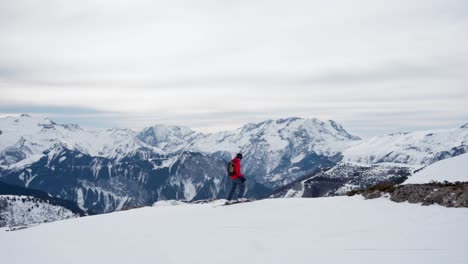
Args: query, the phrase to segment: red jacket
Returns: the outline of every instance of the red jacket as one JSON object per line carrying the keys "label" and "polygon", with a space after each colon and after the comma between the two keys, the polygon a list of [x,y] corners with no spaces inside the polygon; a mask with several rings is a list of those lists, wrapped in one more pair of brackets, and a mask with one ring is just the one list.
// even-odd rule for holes
{"label": "red jacket", "polygon": [[243,175],[241,172],[241,160],[237,157],[232,160],[232,161],[234,164],[234,175],[230,176],[232,180],[233,179],[236,179],[244,176]]}

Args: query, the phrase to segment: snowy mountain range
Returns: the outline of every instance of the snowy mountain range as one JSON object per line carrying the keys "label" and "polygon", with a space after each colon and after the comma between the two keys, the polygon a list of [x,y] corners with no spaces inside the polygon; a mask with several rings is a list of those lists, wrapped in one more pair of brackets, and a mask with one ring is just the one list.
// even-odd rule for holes
{"label": "snowy mountain range", "polygon": [[468,152],[468,124],[458,128],[400,133],[396,133],[383,136],[375,137],[359,142],[359,144],[347,149],[343,153],[344,156],[343,161],[363,163],[366,164],[389,163],[395,163],[420,166],[431,164],[440,160],[455,156]]}
{"label": "snowy mountain range", "polygon": [[[357,172],[367,166],[383,166],[390,163],[394,166],[417,168],[445,158],[458,155],[468,151],[468,125],[456,129],[394,134],[365,140],[350,134],[340,125],[333,121],[321,121],[317,119],[288,118],[248,124],[235,130],[208,134],[198,133],[186,127],[157,125],[138,131],[127,129],[87,129],[71,124],[57,124],[51,120],[22,115],[18,117],[0,118],[0,181],[44,191],[53,196],[77,202],[82,209],[98,212],[107,212],[151,204],[156,201],[169,199],[188,200],[207,199],[225,196],[230,184],[225,172],[225,164],[238,152],[244,153],[243,170],[248,179],[248,196],[258,198],[267,197],[273,190],[301,181],[321,168],[340,166],[336,171],[349,171],[353,165],[362,168],[351,173],[354,179],[351,187],[387,179],[387,169],[373,169],[379,173],[364,178],[374,180],[362,181]],[[334,191],[330,189],[325,193],[336,193],[349,182],[344,179]],[[343,174],[339,173],[339,178],[350,178]]]}
{"label": "snowy mountain range", "polygon": [[248,124],[236,130],[209,134],[198,133],[184,127],[158,125],[146,128],[139,132],[126,129],[105,129],[91,130],[68,124],[58,124],[50,120],[23,115],[0,119],[0,180],[22,186],[45,191],[56,197],[75,201],[84,209],[100,212],[106,212],[150,204],[158,200],[169,199],[191,200],[198,199],[206,199],[225,196],[230,184],[225,172],[225,164],[238,152],[244,152],[244,173],[249,176],[247,196],[259,198],[268,196],[273,189],[321,166],[332,166],[339,158],[339,153],[359,138],[349,134],[339,125],[332,121],[323,122],[316,119],[293,118],[267,121],[256,124]]}
{"label": "snowy mountain range", "polygon": [[75,150],[87,155],[112,159],[121,159],[129,154],[141,149],[147,149],[159,154],[163,152],[160,150],[145,144],[136,138],[137,133],[129,129],[104,129],[90,130],[82,128],[74,124],[58,124],[51,120],[33,117],[24,114],[19,117],[12,117],[0,118],[0,129],[2,132],[0,135],[0,165],[11,167],[14,166],[19,167],[39,160],[44,155],[44,151],[51,150],[59,146],[72,150]]}
{"label": "snowy mountain range", "polygon": [[451,170],[445,165],[442,170],[452,171],[461,169],[460,164],[453,163],[450,158],[458,156],[468,152],[468,124],[458,128],[441,130],[421,131],[406,133],[397,133],[354,142],[357,143],[342,152],[343,158],[339,163],[329,170],[315,172],[298,179],[284,187],[277,189],[271,197],[315,197],[339,195],[354,189],[363,189],[382,182],[401,183],[406,180],[410,181],[413,173],[428,165],[434,164],[437,169],[439,164],[447,162],[453,165]]}
{"label": "snowy mountain range", "polygon": [[315,169],[319,165],[330,165],[339,159],[339,154],[359,139],[345,131],[342,126],[332,121],[323,122],[315,119],[287,118],[289,119],[269,120],[258,123],[252,123],[232,131],[226,131],[210,134],[196,133],[188,128],[160,125],[144,129],[137,137],[147,144],[170,153],[177,153],[181,151],[188,151],[208,154],[220,159],[227,160],[239,152],[244,154],[245,174],[253,177],[256,181],[269,187],[277,187],[289,182],[308,171]]}

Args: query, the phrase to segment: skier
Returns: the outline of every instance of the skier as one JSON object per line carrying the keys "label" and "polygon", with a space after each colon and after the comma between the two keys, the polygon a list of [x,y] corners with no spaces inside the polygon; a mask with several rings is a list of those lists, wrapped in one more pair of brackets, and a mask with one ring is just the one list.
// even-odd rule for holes
{"label": "skier", "polygon": [[239,202],[243,202],[247,200],[248,199],[243,198],[245,188],[245,184],[243,183],[247,180],[246,179],[241,172],[241,161],[243,157],[242,153],[238,153],[234,159],[229,163],[230,171],[229,175],[231,179],[232,182],[232,186],[230,191],[228,195],[226,204],[232,204],[231,200],[235,191],[237,188],[238,185],[239,187],[238,197],[237,201]]}

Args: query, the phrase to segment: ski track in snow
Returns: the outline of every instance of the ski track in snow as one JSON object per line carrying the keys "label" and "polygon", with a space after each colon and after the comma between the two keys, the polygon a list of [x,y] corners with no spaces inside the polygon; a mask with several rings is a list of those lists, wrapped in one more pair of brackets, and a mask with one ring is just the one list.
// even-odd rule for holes
{"label": "ski track in snow", "polygon": [[56,222],[14,232],[0,232],[0,247],[2,251],[2,263],[99,263],[221,263],[225,264],[236,263],[360,263],[404,263],[419,264],[443,263],[458,264],[467,263],[468,225],[468,210],[432,206],[426,207],[407,203],[397,204],[385,199],[365,200],[361,197],[336,197],[312,199],[274,199],[223,207],[214,207],[218,204],[207,204],[159,203],[155,206],[109,214]]}

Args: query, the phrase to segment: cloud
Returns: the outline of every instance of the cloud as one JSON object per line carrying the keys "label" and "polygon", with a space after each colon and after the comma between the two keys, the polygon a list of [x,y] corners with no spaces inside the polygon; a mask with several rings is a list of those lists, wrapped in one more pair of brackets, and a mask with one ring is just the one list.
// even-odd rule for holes
{"label": "cloud", "polygon": [[[48,1],[7,0],[0,2],[0,105],[19,112],[34,112],[77,120],[80,111],[96,120],[112,117],[112,125],[142,127],[159,121],[189,125],[207,131],[230,128],[250,121],[295,115],[333,119],[355,126],[366,127],[365,134],[370,135],[386,131],[426,126],[429,120],[438,127],[466,123],[468,94],[466,87],[468,66],[468,4],[464,1],[415,0],[410,2],[401,0],[319,1],[196,1],[126,1],[76,1],[72,2]],[[403,112],[413,123],[401,121]]]}
{"label": "cloud", "polygon": [[38,105],[34,106],[26,105],[18,105],[4,105],[0,106],[0,112],[5,113],[21,113],[21,111],[27,109],[28,113],[38,114],[45,113],[55,114],[70,115],[96,114],[101,112],[93,109],[76,107],[64,107],[45,105]]}

